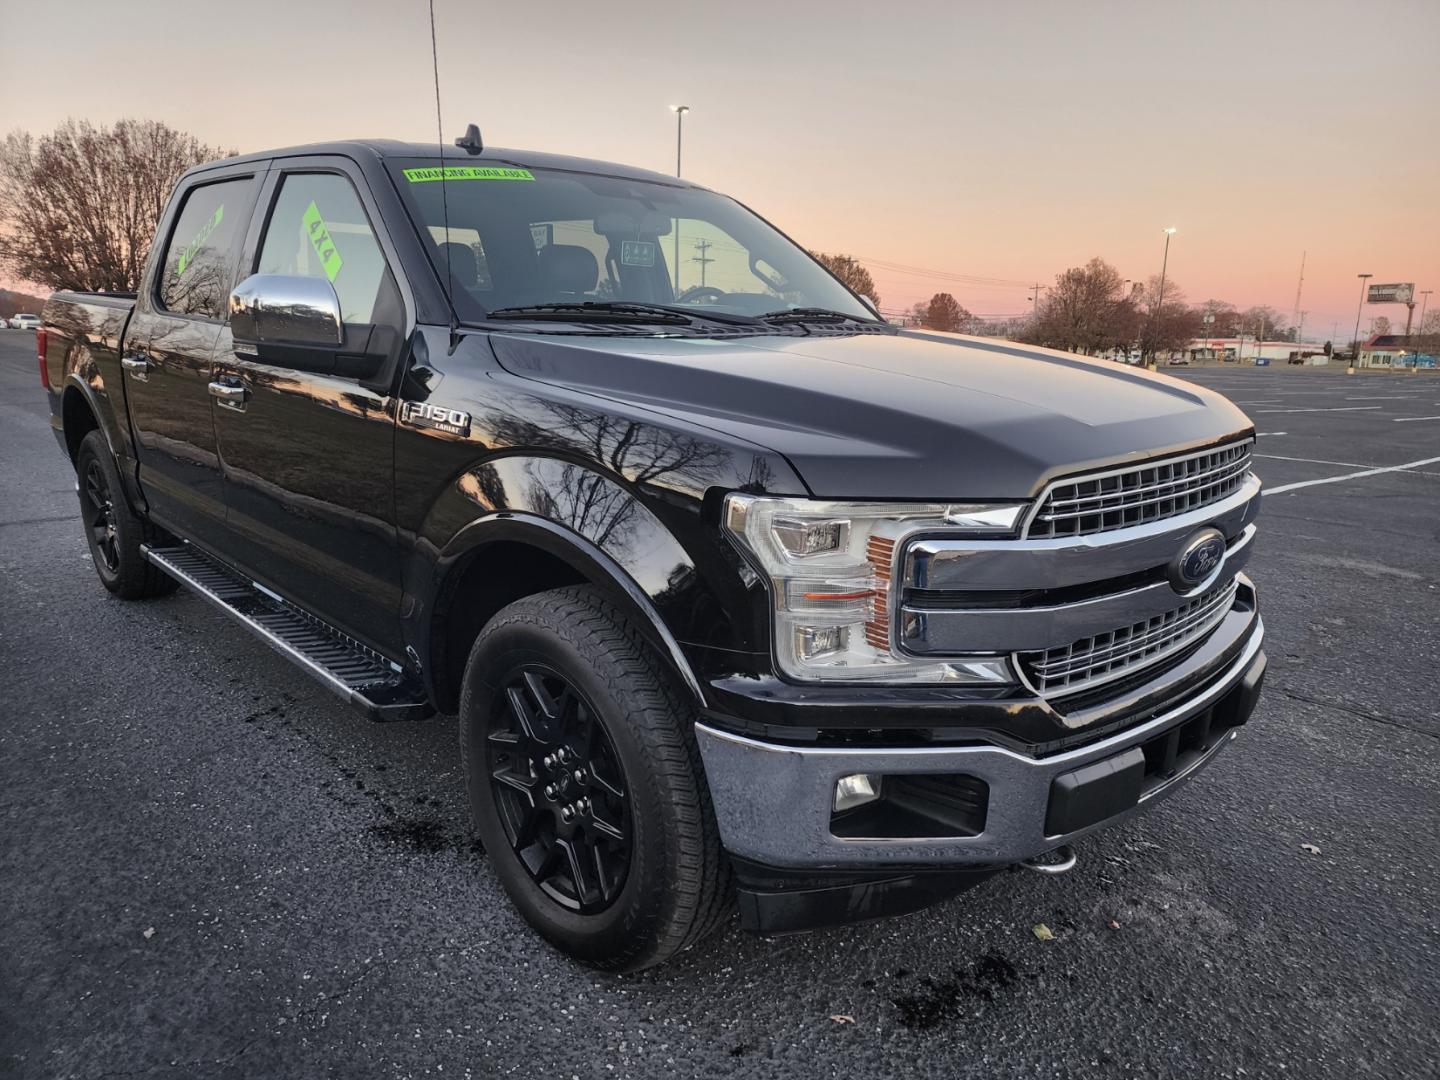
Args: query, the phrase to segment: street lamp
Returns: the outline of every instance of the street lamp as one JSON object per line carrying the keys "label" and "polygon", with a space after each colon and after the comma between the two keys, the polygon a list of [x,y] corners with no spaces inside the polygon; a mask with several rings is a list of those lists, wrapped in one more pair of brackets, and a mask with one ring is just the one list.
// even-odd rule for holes
{"label": "street lamp", "polygon": [[1357,305],[1357,315],[1354,334],[1352,359],[1347,373],[1353,373],[1358,360],[1359,344],[1358,335],[1361,316],[1366,290],[1365,281],[1374,275],[1366,272],[1356,275],[1361,281],[1360,299]]}
{"label": "street lamp", "polygon": [[683,127],[683,117],[691,108],[687,105],[673,105],[669,108],[677,115],[677,141],[676,174],[678,179],[681,175],[681,158]]}
{"label": "street lamp", "polygon": [[[688,105],[670,105],[671,111],[675,112],[677,119],[676,167],[677,179],[681,177],[682,159],[683,116],[691,109]],[[674,283],[673,292],[678,295],[679,289],[679,220],[677,216],[674,223],[674,250],[673,259]]]}
{"label": "street lamp", "polygon": [[1170,239],[1178,230],[1174,227],[1167,227],[1163,229],[1165,236],[1165,243],[1160,280],[1157,299],[1152,309],[1150,321],[1150,366],[1154,367],[1154,352],[1153,348],[1154,326],[1157,314],[1163,307],[1163,298],[1168,260],[1168,250]]}

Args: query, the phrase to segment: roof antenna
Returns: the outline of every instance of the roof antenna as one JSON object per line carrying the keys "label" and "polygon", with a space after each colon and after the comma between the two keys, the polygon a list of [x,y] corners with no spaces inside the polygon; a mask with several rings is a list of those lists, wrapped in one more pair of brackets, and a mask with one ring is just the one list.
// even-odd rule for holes
{"label": "roof antenna", "polygon": [[[453,298],[453,279],[450,248],[451,237],[448,219],[448,199],[446,179],[448,168],[445,163],[445,157],[440,88],[438,73],[438,48],[436,42],[434,0],[429,0],[429,13],[432,44],[432,63],[436,98],[437,132],[440,160],[440,183],[442,195],[442,211],[445,237],[446,293],[450,309],[450,351],[454,350],[458,343],[458,323]],[[478,128],[476,134],[478,142]]]}
{"label": "roof antenna", "polygon": [[462,137],[455,140],[455,145],[473,156],[481,153],[484,149],[480,131],[476,124],[470,123]]}

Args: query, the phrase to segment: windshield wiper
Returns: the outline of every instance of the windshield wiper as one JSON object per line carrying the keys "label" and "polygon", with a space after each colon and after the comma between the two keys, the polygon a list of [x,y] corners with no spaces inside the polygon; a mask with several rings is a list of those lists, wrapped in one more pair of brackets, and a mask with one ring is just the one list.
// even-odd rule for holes
{"label": "windshield wiper", "polygon": [[487,319],[555,319],[575,321],[638,322],[663,322],[683,325],[691,322],[688,316],[656,306],[642,304],[615,302],[576,301],[543,303],[499,308],[487,312]]}
{"label": "windshield wiper", "polygon": [[760,320],[768,322],[852,322],[867,325],[879,325],[881,320],[865,318],[834,310],[816,307],[799,307],[767,312],[756,317]]}
{"label": "windshield wiper", "polygon": [[501,308],[490,311],[486,317],[493,319],[555,319],[559,320],[640,323],[661,323],[671,325],[692,325],[700,319],[730,325],[755,325],[757,320],[744,316],[736,316],[689,310],[683,307],[630,301],[574,301],[545,303]]}

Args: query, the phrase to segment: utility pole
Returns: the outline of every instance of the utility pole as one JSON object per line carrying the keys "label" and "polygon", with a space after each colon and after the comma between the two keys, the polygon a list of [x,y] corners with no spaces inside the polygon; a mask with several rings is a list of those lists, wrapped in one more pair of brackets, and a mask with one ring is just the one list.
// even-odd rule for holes
{"label": "utility pole", "polygon": [[696,250],[701,254],[692,258],[691,261],[700,264],[700,287],[706,287],[706,265],[717,260],[707,256],[708,249],[713,245],[708,240],[699,240],[695,245]]}
{"label": "utility pole", "polygon": [[1304,272],[1305,265],[1308,252],[1302,251],[1302,261],[1301,263],[1294,306],[1292,313],[1292,323],[1297,322],[1300,314],[1301,295],[1303,290]]}
{"label": "utility pole", "polygon": [[1366,293],[1366,281],[1374,275],[1366,272],[1356,275],[1361,281],[1360,299],[1357,305],[1357,315],[1355,325],[1355,337],[1353,345],[1351,362],[1346,374],[1353,374],[1358,361],[1359,345],[1358,335],[1361,316]]}
{"label": "utility pole", "polygon": [[1031,286],[1032,314],[1038,313],[1038,299],[1040,292],[1049,287],[1036,282]]}

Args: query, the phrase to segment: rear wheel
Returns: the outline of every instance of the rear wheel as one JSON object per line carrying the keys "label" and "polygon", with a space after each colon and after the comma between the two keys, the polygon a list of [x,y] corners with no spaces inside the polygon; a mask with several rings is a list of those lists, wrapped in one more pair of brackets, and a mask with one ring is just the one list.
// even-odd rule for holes
{"label": "rear wheel", "polygon": [[124,599],[140,599],[164,595],[174,591],[178,584],[145,559],[140,549],[142,543],[153,543],[161,535],[158,530],[133,513],[123,493],[119,473],[102,434],[94,429],[83,438],[75,460],[82,517],[87,540],[97,573],[108,590]]}
{"label": "rear wheel", "polygon": [[468,787],[475,823],[498,876],[523,917],[552,943],[579,960],[610,970],[635,970],[661,962],[718,927],[729,908],[728,868],[721,850],[693,736],[693,712],[660,662],[623,615],[592,587],[570,587],[523,599],[504,609],[486,626],[472,648],[464,679],[459,723]]}

